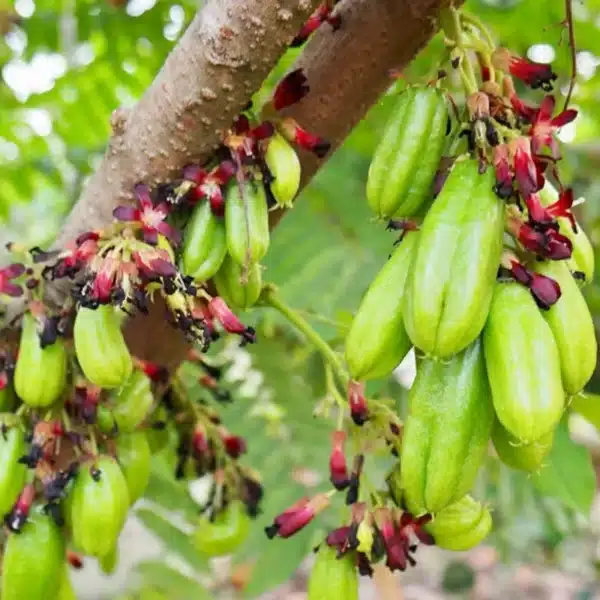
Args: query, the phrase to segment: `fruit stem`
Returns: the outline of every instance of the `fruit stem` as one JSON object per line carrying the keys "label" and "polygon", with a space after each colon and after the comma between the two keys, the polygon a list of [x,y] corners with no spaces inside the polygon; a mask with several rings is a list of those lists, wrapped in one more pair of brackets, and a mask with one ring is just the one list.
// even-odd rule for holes
{"label": "fruit stem", "polygon": [[339,384],[346,388],[349,381],[349,376],[342,364],[337,354],[331,347],[303,317],[296,311],[283,302],[272,285],[264,286],[259,299],[259,304],[273,308],[276,310],[298,330],[304,335],[321,354],[323,359],[329,364]]}

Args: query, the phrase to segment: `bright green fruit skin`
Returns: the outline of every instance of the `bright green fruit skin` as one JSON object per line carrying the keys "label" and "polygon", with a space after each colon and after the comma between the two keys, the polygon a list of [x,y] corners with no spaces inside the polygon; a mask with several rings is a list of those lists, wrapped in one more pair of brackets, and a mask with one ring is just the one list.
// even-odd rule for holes
{"label": "bright green fruit skin", "polygon": [[412,87],[402,93],[386,126],[384,134],[376,150],[369,169],[366,192],[369,205],[376,214],[382,218],[389,218],[393,216],[413,216],[431,194],[433,182],[444,148],[448,114],[447,104],[441,91],[431,87]]}
{"label": "bright green fruit skin", "polygon": [[35,318],[27,312],[23,317],[18,359],[15,367],[14,380],[15,391],[23,402],[32,408],[45,408],[53,404],[60,396],[65,388],[67,369],[67,355],[63,340],[59,338],[52,344],[42,349],[37,331]]}
{"label": "bright green fruit skin", "polygon": [[212,523],[206,516],[201,518],[193,534],[194,543],[199,552],[207,556],[221,556],[233,553],[247,538],[250,528],[250,520],[242,504],[238,502],[234,502],[218,514]]}
{"label": "bright green fruit skin", "polygon": [[265,255],[269,247],[270,239],[268,216],[268,208],[265,190],[262,182],[257,180],[249,180],[241,184],[234,182],[228,186],[226,193],[225,208],[225,219],[227,248],[234,261],[241,265],[248,265],[258,263]]}
{"label": "bright green fruit skin", "polygon": [[571,396],[579,393],[590,379],[596,367],[597,349],[597,344],[593,319],[582,293],[567,265],[564,261],[546,261],[535,264],[535,268],[537,272],[553,279],[560,285],[561,293],[559,300],[546,311],[542,312],[554,335],[560,358],[563,385],[566,393]]}
{"label": "bright green fruit skin", "polygon": [[270,172],[274,179],[270,184],[270,188],[274,198],[280,207],[290,207],[300,187],[301,169],[300,161],[293,147],[280,134],[274,134],[268,141],[267,149],[265,155],[265,161]]}
{"label": "bright green fruit skin", "polygon": [[114,393],[111,405],[112,415],[118,427],[119,431],[128,432],[134,431],[137,426],[144,421],[151,410],[154,402],[154,396],[152,390],[152,383],[148,376],[141,370],[135,369],[131,374],[119,391]]}
{"label": "bright green fruit skin", "polygon": [[477,339],[468,349],[446,361],[423,358],[418,361],[416,378],[409,395],[409,411],[404,427],[400,462],[402,466],[400,473],[405,504],[413,514],[436,513],[464,496],[471,488],[486,454],[493,421],[493,413],[481,342]]}
{"label": "bright green fruit skin", "polygon": [[62,533],[51,517],[34,510],[23,527],[20,533],[9,534],[5,543],[2,567],[1,596],[3,600],[47,600],[55,597],[61,579],[65,554],[64,542]]}
{"label": "bright green fruit skin", "polygon": [[[578,272],[583,274],[583,279],[577,279],[580,286],[586,285],[593,281],[595,270],[595,252],[590,240],[579,223],[577,226],[577,233],[574,232],[568,219],[560,216],[557,220],[559,227],[560,233],[570,239],[572,243],[572,255],[566,262],[569,269],[573,272]],[[543,205],[547,206],[557,201],[559,197],[558,191],[546,180],[545,186],[539,193],[540,199]]]}
{"label": "bright green fruit skin", "polygon": [[357,572],[352,552],[346,554],[340,558],[337,558],[335,549],[323,544],[319,548],[308,582],[308,600],[359,600],[359,586]]}
{"label": "bright green fruit skin", "polygon": [[16,416],[9,413],[0,413],[0,421],[6,430],[0,434],[0,515],[6,515],[12,507],[25,483],[27,466],[17,463],[19,459],[27,453],[24,433],[18,425]]}
{"label": "bright green fruit skin", "polygon": [[[72,540],[75,547],[86,554],[97,557],[107,556],[114,548],[126,519],[130,503],[127,483],[122,471],[115,460],[107,456],[100,456],[96,460],[85,463],[80,469],[71,491],[67,497],[68,520],[71,526]],[[98,481],[94,480],[91,470],[94,466],[100,473]]]}
{"label": "bright green fruit skin", "polygon": [[56,600],[77,600],[73,587],[69,574],[67,563],[64,563],[61,574],[59,585],[58,594]]}
{"label": "bright green fruit skin", "polygon": [[504,208],[502,201],[493,193],[494,177],[492,168],[483,174],[479,174],[477,161],[468,160],[457,163],[425,218],[421,229],[404,296],[404,323],[409,336],[415,346],[426,354],[441,358],[446,358],[466,348],[480,333],[486,321],[499,265],[503,242]]}
{"label": "bright green fruit skin", "polygon": [[492,433],[492,439],[494,447],[501,461],[507,465],[515,469],[527,472],[535,472],[542,466],[544,458],[547,456],[552,447],[554,436],[554,430],[544,435],[539,439],[529,444],[523,444],[513,436],[496,419]]}
{"label": "bright green fruit skin", "polygon": [[118,549],[118,544],[115,544],[110,552],[107,554],[98,558],[98,562],[101,569],[104,574],[109,575],[114,573],[118,565],[119,552]]}
{"label": "bright green fruit skin", "polygon": [[405,284],[419,233],[408,232],[405,237],[370,285],[355,316],[346,340],[345,357],[352,378],[359,381],[381,377],[389,374],[404,358],[412,346],[404,327],[402,312],[402,306]]}
{"label": "bright green fruit skin", "polygon": [[261,293],[262,285],[262,269],[260,265],[256,263],[251,265],[246,269],[240,264],[236,262],[229,256],[227,256],[213,280],[218,293],[231,308],[244,310],[250,308],[255,305]]}
{"label": "bright green fruit skin", "polygon": [[490,532],[493,524],[489,509],[467,495],[457,502],[449,506],[435,516],[433,521],[426,526],[427,531],[433,535],[436,545],[442,548],[455,551],[463,551],[468,550],[476,546],[484,540]]}
{"label": "bright green fruit skin", "polygon": [[133,370],[133,362],[121,331],[119,320],[114,308],[109,305],[102,305],[95,309],[79,308],[75,319],[73,335],[77,358],[85,376],[95,385],[105,388],[117,388],[123,385]]}
{"label": "bright green fruit skin", "polygon": [[227,250],[225,227],[223,220],[214,215],[209,202],[205,201],[195,207],[191,218],[184,232],[184,241],[182,253],[182,269],[185,274],[193,277],[196,282],[204,282],[211,278],[218,270],[224,260]]}
{"label": "bright green fruit skin", "polygon": [[529,291],[518,283],[497,283],[489,315],[483,334],[485,358],[495,411],[504,428],[518,440],[527,444],[539,439],[554,429],[563,414],[565,400],[561,378],[560,355],[551,329],[537,307]]}
{"label": "bright green fruit skin", "polygon": [[132,504],[142,496],[148,484],[150,478],[151,462],[151,451],[147,436],[145,431],[137,431],[129,434],[121,434],[117,437],[116,444],[117,459],[121,467],[127,483],[129,495],[129,499]]}

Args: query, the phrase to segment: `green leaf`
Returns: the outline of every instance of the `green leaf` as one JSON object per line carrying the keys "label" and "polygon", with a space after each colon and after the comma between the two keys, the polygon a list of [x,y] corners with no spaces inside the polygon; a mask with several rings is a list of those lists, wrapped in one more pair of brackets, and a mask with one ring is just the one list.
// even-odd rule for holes
{"label": "green leaf", "polygon": [[169,593],[170,600],[188,600],[192,598],[195,600],[209,600],[213,597],[200,583],[186,576],[179,571],[161,562],[153,561],[145,561],[137,565],[135,571],[142,578],[145,585],[154,587]]}
{"label": "green leaf", "polygon": [[207,560],[197,551],[192,542],[189,535],[155,512],[147,508],[141,508],[136,511],[137,516],[147,528],[163,541],[169,550],[177,554],[191,566],[198,571],[209,571],[209,566]]}
{"label": "green leaf", "polygon": [[574,411],[578,413],[598,429],[600,429],[600,394],[585,393],[572,397],[569,407]]}
{"label": "green leaf", "polygon": [[543,494],[561,499],[566,505],[588,516],[594,498],[596,487],[596,477],[589,452],[583,447],[573,442],[570,437],[566,422],[564,419],[557,429],[553,447],[543,468],[533,478],[534,485]]}

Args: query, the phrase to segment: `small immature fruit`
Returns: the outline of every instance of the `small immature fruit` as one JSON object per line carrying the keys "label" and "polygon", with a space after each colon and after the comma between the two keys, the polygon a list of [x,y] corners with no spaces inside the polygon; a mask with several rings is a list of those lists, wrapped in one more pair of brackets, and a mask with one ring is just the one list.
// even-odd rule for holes
{"label": "small immature fruit", "polygon": [[146,431],[137,431],[132,433],[118,435],[116,442],[116,449],[117,459],[121,467],[126,480],[129,493],[129,499],[132,504],[142,496],[148,484],[150,478],[151,462],[151,452]]}
{"label": "small immature fruit", "polygon": [[26,446],[24,434],[19,425],[16,415],[5,413],[0,413],[0,515],[7,514],[16,500],[25,483],[27,467],[17,461],[26,454]]}
{"label": "small immature fruit", "polygon": [[535,265],[536,271],[555,280],[560,286],[562,294],[558,301],[546,311],[542,313],[553,333],[560,356],[563,386],[567,395],[573,395],[579,393],[590,379],[596,366],[597,344],[593,319],[586,302],[580,290],[567,265],[564,261],[545,261]]}
{"label": "small immature fruit", "polygon": [[2,568],[1,594],[2,600],[45,600],[55,597],[61,579],[64,562],[65,550],[62,532],[51,517],[36,509],[30,515],[21,532],[8,535],[4,548]]}
{"label": "small immature fruit", "polygon": [[79,550],[92,556],[103,557],[107,555],[113,550],[125,521],[130,504],[127,483],[122,471],[116,461],[107,455],[99,457],[82,465],[67,500],[68,519],[71,526],[73,544]]}
{"label": "small immature fruit", "polygon": [[[587,285],[593,281],[595,270],[595,253],[591,242],[580,224],[577,224],[577,233],[574,232],[570,223],[566,217],[559,217],[557,220],[560,229],[560,233],[570,239],[572,244],[572,253],[570,258],[566,262],[569,269],[573,272],[582,273],[582,278],[577,280],[580,285]],[[545,206],[552,204],[558,200],[559,196],[558,192],[547,180],[544,187],[539,193],[541,202]]]}
{"label": "small immature fruit", "polygon": [[211,278],[218,270],[224,260],[227,250],[225,227],[223,220],[213,214],[209,201],[204,201],[195,207],[193,214],[185,230],[182,254],[182,271],[198,282],[204,282]]}
{"label": "small immature fruit", "polygon": [[358,575],[353,558],[355,553],[349,552],[338,558],[336,550],[323,543],[318,550],[315,562],[311,572],[308,584],[308,600],[358,600],[359,593]]}
{"label": "small immature fruit", "polygon": [[247,265],[259,263],[266,253],[270,242],[267,201],[264,186],[260,180],[248,180],[242,183],[235,181],[228,186],[225,201],[225,217],[227,245],[229,253],[234,260],[241,265]]}
{"label": "small immature fruit", "polygon": [[152,390],[152,383],[148,376],[141,370],[135,369],[124,383],[123,387],[119,391],[114,393],[111,405],[112,415],[120,431],[127,432],[134,431],[137,426],[142,423],[149,413],[154,402],[154,396]]}
{"label": "small immature fruit", "polygon": [[463,551],[473,548],[483,541],[491,531],[492,525],[492,519],[488,508],[467,495],[457,502],[440,511],[426,527],[427,531],[433,536],[437,546],[448,550]]}
{"label": "small immature fruit", "polygon": [[391,117],[386,126],[385,133],[376,150],[369,170],[366,193],[369,205],[381,218],[390,218],[394,216],[413,216],[431,193],[434,179],[444,148],[448,116],[448,108],[442,92],[432,87],[411,87],[401,95]]}
{"label": "small immature fruit", "polygon": [[247,538],[250,528],[250,520],[241,502],[233,502],[211,520],[207,517],[201,518],[193,534],[194,543],[199,552],[207,556],[220,556],[230,554],[236,550]]}
{"label": "small immature fruit", "polygon": [[262,287],[262,271],[261,267],[258,263],[250,264],[246,270],[244,266],[234,261],[230,256],[227,256],[213,280],[218,293],[231,308],[244,310],[253,306],[257,301],[260,295]]}
{"label": "small immature fruit", "polygon": [[409,413],[404,425],[401,454],[401,466],[400,477],[406,506],[413,514],[436,513],[464,496],[471,488],[486,454],[493,420],[493,413],[481,341],[477,339],[468,349],[446,361],[423,358],[417,363],[417,375],[409,396]]}
{"label": "small immature fruit", "polygon": [[267,147],[265,155],[265,162],[271,174],[274,178],[269,185],[274,198],[280,207],[290,207],[300,187],[301,167],[299,159],[294,148],[280,135],[276,133],[267,140]]}
{"label": "small immature fruit", "polygon": [[483,174],[479,174],[477,161],[466,160],[455,164],[440,194],[435,200],[422,225],[404,296],[404,321],[407,332],[414,345],[428,355],[445,358],[463,350],[480,334],[487,317],[502,250],[504,219],[504,205],[493,191],[494,177],[492,169]]}
{"label": "small immature fruit", "polygon": [[110,575],[114,573],[118,564],[119,553],[118,544],[115,544],[111,551],[107,554],[98,558],[99,565],[103,573],[107,575]]}
{"label": "small immature fruit", "polygon": [[67,366],[67,355],[63,340],[59,338],[52,344],[42,349],[35,319],[30,313],[23,314],[19,352],[14,375],[14,383],[15,391],[24,403],[33,408],[44,408],[50,406],[59,398],[65,387]]}
{"label": "small immature fruit", "polygon": [[391,372],[405,357],[412,345],[405,331],[402,313],[402,304],[406,280],[419,234],[408,232],[398,247],[370,285],[353,320],[352,325],[347,337],[345,354],[350,373],[353,379],[358,381],[385,376]]}
{"label": "small immature fruit", "polygon": [[528,444],[524,444],[513,436],[496,419],[492,432],[492,440],[496,451],[501,461],[512,468],[528,472],[535,472],[542,466],[544,459],[552,448],[554,436],[554,431],[549,432],[540,438]]}
{"label": "small immature fruit", "polygon": [[497,283],[489,315],[483,334],[485,358],[495,411],[502,425],[521,442],[531,443],[552,431],[561,418],[564,408],[564,395],[561,378],[560,355],[551,329],[526,288],[517,283]]}
{"label": "small immature fruit", "polygon": [[95,309],[80,307],[75,318],[73,335],[77,358],[85,376],[95,385],[105,388],[116,388],[121,386],[131,374],[133,367],[132,359],[121,331],[119,320],[114,308],[109,305],[102,305]]}

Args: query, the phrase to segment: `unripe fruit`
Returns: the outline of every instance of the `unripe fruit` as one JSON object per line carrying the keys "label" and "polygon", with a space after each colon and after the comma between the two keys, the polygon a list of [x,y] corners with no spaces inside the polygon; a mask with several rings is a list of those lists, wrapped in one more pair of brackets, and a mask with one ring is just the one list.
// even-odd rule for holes
{"label": "unripe fruit", "polygon": [[481,342],[477,339],[468,349],[446,361],[422,358],[417,365],[417,376],[409,395],[409,413],[404,425],[400,463],[401,467],[400,476],[406,506],[413,514],[436,513],[464,496],[471,488],[486,454],[493,420],[493,413]]}
{"label": "unripe fruit", "polygon": [[236,550],[245,540],[249,534],[250,520],[243,505],[236,501],[230,504],[215,517],[213,521],[206,517],[200,519],[193,534],[194,544],[198,551],[207,556],[220,556],[230,554]]}
{"label": "unripe fruit", "polygon": [[225,207],[225,215],[226,235],[228,251],[234,261],[245,266],[258,263],[266,254],[270,241],[267,199],[262,181],[254,180],[248,180],[242,183],[234,182],[229,185],[226,192]]}
{"label": "unripe fruit", "polygon": [[351,377],[357,381],[386,376],[401,362],[412,346],[404,327],[402,312],[402,306],[405,283],[419,234],[408,232],[405,237],[370,285],[355,316],[346,340],[345,355]]}
{"label": "unripe fruit", "polygon": [[135,369],[124,383],[123,387],[119,391],[114,393],[111,404],[112,415],[120,431],[127,432],[134,431],[137,426],[144,421],[151,410],[154,402],[154,396],[152,390],[152,383],[148,376],[141,370]]}
{"label": "unripe fruit", "polygon": [[20,533],[9,534],[5,543],[2,567],[1,596],[3,600],[47,600],[55,597],[61,579],[65,553],[64,541],[61,531],[50,516],[43,514],[41,510],[33,510]]}
{"label": "unripe fruit", "polygon": [[457,551],[463,551],[468,550],[476,546],[484,540],[490,532],[492,527],[492,519],[488,508],[475,500],[470,495],[465,497],[438,513],[426,527],[427,531],[433,535],[436,545],[445,549]]}
{"label": "unripe fruit", "polygon": [[123,385],[132,372],[133,366],[132,359],[122,334],[118,318],[113,307],[109,305],[102,305],[95,309],[80,307],[75,318],[73,335],[77,358],[85,376],[97,386],[105,388],[116,388]]}
{"label": "unripe fruit", "polygon": [[98,562],[101,569],[104,574],[109,575],[113,574],[117,568],[118,564],[119,553],[118,544],[115,544],[110,552],[107,554],[98,558]]}
{"label": "unripe fruit", "polygon": [[359,600],[359,588],[357,571],[353,560],[354,552],[349,552],[339,558],[335,549],[323,544],[319,548],[308,582],[308,600]]}
{"label": "unripe fruit", "polygon": [[13,414],[1,413],[0,418],[0,425],[2,429],[0,433],[0,515],[6,515],[13,505],[25,483],[27,467],[17,461],[26,454],[26,446],[24,433],[19,426],[17,417]]}
{"label": "unripe fruit", "polygon": [[70,577],[67,563],[65,562],[62,569],[59,585],[58,592],[56,600],[77,600]]}
{"label": "unripe fruit", "polygon": [[559,351],[563,386],[567,394],[572,395],[579,393],[590,379],[595,369],[597,354],[597,344],[593,319],[586,302],[576,282],[564,261],[544,261],[536,264],[534,268],[537,272],[553,279],[559,284],[562,294],[558,301],[547,310],[542,313],[551,329]]}
{"label": "unripe fruit", "polygon": [[129,494],[129,499],[132,504],[142,496],[148,484],[150,478],[151,464],[151,451],[146,432],[142,431],[138,431],[128,434],[121,434],[117,437],[116,444],[116,449],[117,459],[121,467],[126,480]]}
{"label": "unripe fruit", "polygon": [[525,444],[521,442],[513,436],[496,420],[492,432],[492,440],[496,451],[501,461],[512,468],[528,472],[535,472],[542,466],[544,458],[547,456],[552,447],[554,436],[554,431],[551,431],[529,444]]}
{"label": "unripe fruit", "polygon": [[480,334],[487,317],[499,265],[503,242],[504,212],[503,202],[493,193],[494,177],[492,169],[483,174],[479,174],[477,161],[466,160],[456,164],[424,220],[411,267],[404,296],[404,321],[407,332],[414,345],[428,355],[445,358],[463,350]]}
{"label": "unripe fruit", "polygon": [[442,92],[432,87],[411,87],[402,93],[386,126],[384,134],[375,152],[369,169],[366,192],[369,205],[381,218],[389,218],[393,216],[413,216],[432,192],[433,181],[444,149],[448,116],[448,108]]}
{"label": "unripe fruit", "polygon": [[44,408],[50,406],[60,397],[66,384],[67,356],[63,340],[59,338],[52,344],[42,349],[35,319],[30,313],[24,313],[22,321],[22,329],[19,348],[19,352],[14,375],[14,383],[15,391],[24,403],[33,408]]}
{"label": "unripe fruit", "polygon": [[214,215],[209,202],[205,201],[196,206],[184,233],[184,241],[182,253],[182,271],[198,282],[205,282],[217,272],[223,261],[227,252],[225,225],[222,219]]}
{"label": "unripe fruit", "polygon": [[[588,237],[580,224],[577,224],[577,233],[574,232],[570,223],[566,217],[558,217],[557,221],[559,225],[560,233],[570,239],[572,244],[572,253],[570,258],[566,262],[569,269],[573,272],[578,272],[583,274],[583,279],[578,279],[579,285],[586,285],[593,281],[595,270],[595,254],[594,249]],[[558,200],[559,196],[558,191],[546,180],[544,187],[539,193],[541,203],[545,206],[552,204]]]}
{"label": "unripe fruit", "polygon": [[231,308],[244,310],[253,306],[257,301],[260,295],[262,287],[262,267],[257,263],[249,265],[247,269],[243,266],[235,261],[228,255],[213,279],[213,281],[218,293]]}
{"label": "unripe fruit", "polygon": [[483,334],[485,358],[495,411],[502,425],[521,442],[531,443],[552,431],[561,418],[564,408],[564,395],[561,378],[560,356],[551,330],[527,289],[517,283],[499,283],[496,287],[488,319]]}
{"label": "unripe fruit", "polygon": [[130,504],[126,479],[115,460],[107,456],[99,457],[82,465],[67,499],[68,518],[71,526],[73,545],[83,553],[98,557],[103,557],[110,553],[116,543],[126,518]]}
{"label": "unripe fruit", "polygon": [[301,167],[299,159],[294,148],[280,135],[276,133],[267,140],[267,148],[265,154],[265,162],[271,174],[274,178],[269,185],[274,198],[280,207],[290,207],[300,187]]}

